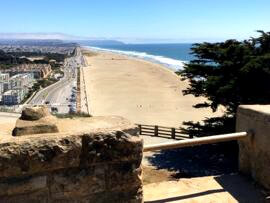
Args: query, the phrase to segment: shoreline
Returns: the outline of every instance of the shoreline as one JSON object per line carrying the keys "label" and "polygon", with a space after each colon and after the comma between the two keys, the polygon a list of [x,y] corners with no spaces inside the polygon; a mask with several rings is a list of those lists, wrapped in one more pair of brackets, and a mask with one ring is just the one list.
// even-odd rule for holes
{"label": "shoreline", "polygon": [[89,100],[90,114],[94,116],[105,115],[119,115],[125,117],[135,123],[176,127],[182,126],[182,121],[200,121],[206,117],[219,116],[221,112],[212,113],[211,109],[196,109],[191,107],[197,103],[205,101],[205,98],[197,98],[191,95],[182,96],[182,90],[188,88],[188,82],[181,79],[173,70],[169,69],[163,65],[139,58],[103,51],[97,51],[85,49],[99,54],[92,56],[85,56],[89,66],[84,68],[84,75],[86,82],[86,90]]}
{"label": "shoreline", "polygon": [[[146,53],[145,52],[146,56],[141,56],[138,54],[144,54],[144,52],[133,51],[129,51],[117,50],[103,48],[87,46],[84,46],[83,48],[90,51],[97,53],[101,52],[114,54],[128,57],[135,60],[137,59],[139,60],[148,61],[148,62],[164,66],[166,68],[175,72],[182,69],[184,67],[185,63],[188,63],[188,61],[185,61],[180,59],[176,59],[165,56],[158,55],[154,55]],[[161,58],[169,60],[176,61],[179,63],[181,63],[181,65],[175,65],[163,62],[161,62],[154,58]],[[131,53],[139,53],[136,55]]]}
{"label": "shoreline", "polygon": [[130,55],[114,53],[113,51],[108,51],[102,50],[98,51],[94,49],[90,48],[87,48],[85,49],[94,53],[105,53],[112,54],[117,56],[117,55],[129,58],[131,60],[133,60],[144,63],[149,63],[149,65],[156,65],[158,69],[159,68],[163,68],[162,69],[169,72],[174,75],[179,79],[181,79],[181,76],[176,73],[177,70],[173,70],[175,69],[169,67],[164,64],[149,60],[141,58],[134,56],[130,56]]}

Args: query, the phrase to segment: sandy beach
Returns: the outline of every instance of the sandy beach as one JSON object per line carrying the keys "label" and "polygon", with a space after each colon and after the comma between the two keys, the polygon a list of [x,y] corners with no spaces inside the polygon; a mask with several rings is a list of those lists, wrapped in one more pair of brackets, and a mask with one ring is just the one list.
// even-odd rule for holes
{"label": "sandy beach", "polygon": [[186,81],[181,81],[179,77],[172,71],[161,65],[138,59],[128,57],[107,52],[98,52],[98,54],[93,56],[86,56],[88,66],[84,67],[85,81],[89,107],[91,115],[95,116],[104,115],[120,115],[136,123],[177,127],[181,125],[183,121],[199,121],[206,117],[210,117],[221,113],[214,113],[209,109],[195,109],[191,106],[206,99],[202,98],[195,98],[193,95],[183,96],[181,91],[189,85]]}

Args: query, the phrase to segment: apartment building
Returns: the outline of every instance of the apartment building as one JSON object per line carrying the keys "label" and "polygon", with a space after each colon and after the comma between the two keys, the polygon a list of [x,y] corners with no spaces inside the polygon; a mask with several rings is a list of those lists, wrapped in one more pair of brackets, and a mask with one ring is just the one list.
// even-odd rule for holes
{"label": "apartment building", "polygon": [[34,79],[33,73],[25,73],[23,74],[18,74],[11,77],[9,79],[7,82],[1,82],[0,85],[0,89],[1,93],[0,95],[1,99],[0,99],[2,104],[5,105],[15,105],[20,103],[28,92],[31,87],[33,83]]}
{"label": "apartment building", "polygon": [[20,103],[23,99],[23,94],[21,90],[9,90],[5,92],[2,97],[2,103],[5,105],[15,105],[20,104]]}
{"label": "apartment building", "polygon": [[50,64],[22,64],[4,71],[5,73],[9,73],[9,74],[11,77],[18,74],[31,73],[32,73],[35,79],[46,78],[48,77],[52,70]]}

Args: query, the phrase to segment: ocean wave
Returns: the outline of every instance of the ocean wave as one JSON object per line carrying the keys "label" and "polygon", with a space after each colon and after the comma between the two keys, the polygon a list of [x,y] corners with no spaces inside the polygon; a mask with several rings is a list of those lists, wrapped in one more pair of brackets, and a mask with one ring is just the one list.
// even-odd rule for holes
{"label": "ocean wave", "polygon": [[178,60],[170,58],[163,56],[152,55],[145,52],[129,51],[116,50],[112,49],[101,48],[97,47],[87,46],[86,48],[92,49],[98,51],[103,51],[120,54],[123,55],[130,56],[146,60],[156,63],[164,65],[169,68],[175,71],[180,70],[181,70],[187,61]]}

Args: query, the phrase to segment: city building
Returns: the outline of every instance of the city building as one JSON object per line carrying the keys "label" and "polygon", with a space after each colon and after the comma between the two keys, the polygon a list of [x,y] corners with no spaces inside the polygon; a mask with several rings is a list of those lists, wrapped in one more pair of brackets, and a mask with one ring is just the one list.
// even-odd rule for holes
{"label": "city building", "polygon": [[2,96],[2,101],[3,105],[15,105],[20,104],[21,100],[22,102],[23,96],[23,92],[20,90],[9,90],[5,92]]}
{"label": "city building", "polygon": [[0,71],[0,104],[2,101],[2,94],[9,89],[9,81],[8,83],[9,79],[9,74],[7,73],[1,73]]}
{"label": "city building", "polygon": [[9,78],[9,80],[4,82],[0,82],[0,100],[2,104],[7,105],[15,105],[20,103],[28,92],[30,91],[28,90],[32,87],[34,79],[33,73],[26,73],[22,74],[18,74],[13,76]]}
{"label": "city building", "polygon": [[11,77],[18,74],[31,73],[32,73],[35,79],[46,78],[48,77],[52,70],[50,64],[22,64],[17,66],[4,71],[4,72],[9,74],[10,76]]}
{"label": "city building", "polygon": [[1,73],[0,71],[0,82],[5,82],[9,80],[9,73]]}
{"label": "city building", "polygon": [[25,73],[23,74],[18,74],[11,77],[9,81],[10,85],[10,89],[16,89],[20,88],[29,87],[32,85],[34,78],[34,74],[32,73]]}

